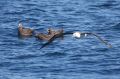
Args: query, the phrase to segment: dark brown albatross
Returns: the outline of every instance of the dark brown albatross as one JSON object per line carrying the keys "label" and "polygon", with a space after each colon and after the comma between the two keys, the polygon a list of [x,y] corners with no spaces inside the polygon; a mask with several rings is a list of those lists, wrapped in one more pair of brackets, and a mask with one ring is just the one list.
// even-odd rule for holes
{"label": "dark brown albatross", "polygon": [[48,33],[46,34],[36,32],[35,37],[41,40],[49,41],[55,34],[57,37],[61,37],[62,32],[63,34],[63,29],[57,30],[50,28],[48,29]]}
{"label": "dark brown albatross", "polygon": [[54,35],[50,35],[41,33],[37,33],[36,32],[35,37],[41,40],[49,41],[52,37]]}
{"label": "dark brown albatross", "polygon": [[33,31],[35,30],[29,28],[25,28],[21,23],[19,23],[18,28],[18,34],[21,36],[32,36],[33,35]]}

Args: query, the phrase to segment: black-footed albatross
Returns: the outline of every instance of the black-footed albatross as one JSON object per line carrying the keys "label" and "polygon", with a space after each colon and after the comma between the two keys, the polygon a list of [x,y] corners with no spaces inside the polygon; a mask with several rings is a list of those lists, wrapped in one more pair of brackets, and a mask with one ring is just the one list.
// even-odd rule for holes
{"label": "black-footed albatross", "polygon": [[47,32],[48,30],[48,35],[58,35],[59,36],[64,32],[63,27],[61,29],[57,30],[52,28],[48,28],[48,29]]}
{"label": "black-footed albatross", "polygon": [[46,34],[36,32],[35,37],[41,40],[49,41],[54,35],[58,37],[61,37],[62,32],[63,34],[63,29],[57,30],[50,28],[49,27],[47,31],[49,32]]}
{"label": "black-footed albatross", "polygon": [[49,41],[53,36],[54,35],[50,35],[41,33],[37,33],[36,32],[35,37],[41,40]]}
{"label": "black-footed albatross", "polygon": [[53,42],[55,39],[60,37],[65,35],[72,34],[73,34],[73,37],[78,38],[82,37],[80,36],[85,36],[86,37],[88,35],[92,35],[96,37],[103,43],[110,48],[113,46],[106,41],[101,38],[101,37],[94,33],[84,32],[67,32],[65,33],[61,33],[59,36],[59,37],[56,35],[54,35],[50,40],[49,39],[47,43],[46,41],[46,43],[42,45],[40,49],[43,48]]}
{"label": "black-footed albatross", "polygon": [[32,36],[33,35],[33,31],[35,30],[29,28],[25,28],[22,24],[23,23],[19,23],[18,28],[18,34],[21,36]]}

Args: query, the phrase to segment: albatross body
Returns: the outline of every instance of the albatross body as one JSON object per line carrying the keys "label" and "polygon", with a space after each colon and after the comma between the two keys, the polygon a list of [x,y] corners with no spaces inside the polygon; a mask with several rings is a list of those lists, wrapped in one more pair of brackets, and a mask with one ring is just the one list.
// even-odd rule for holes
{"label": "albatross body", "polygon": [[20,22],[18,26],[18,31],[19,35],[24,36],[32,36],[33,34],[33,30],[29,28],[24,28],[22,24]]}
{"label": "albatross body", "polygon": [[49,40],[53,38],[54,35],[58,37],[60,37],[62,35],[63,31],[64,30],[57,30],[49,28],[48,31],[48,33],[46,34],[41,33],[37,33],[36,32],[35,37],[41,40],[49,41]]}
{"label": "albatross body", "polygon": [[49,41],[47,42],[44,44],[43,44],[41,48],[46,47],[44,46],[48,45],[54,41],[55,39],[65,35],[72,34],[74,36],[72,37],[79,38],[82,36],[86,36],[85,37],[89,35],[92,35],[96,37],[103,43],[110,48],[113,46],[106,41],[101,38],[101,37],[94,33],[84,32],[69,32],[63,33],[63,32],[58,36],[57,34],[53,35],[51,39],[47,40]]}
{"label": "albatross body", "polygon": [[52,37],[54,35],[50,35],[41,33],[38,33],[34,36],[37,38],[41,40],[49,41]]}
{"label": "albatross body", "polygon": [[63,35],[64,30],[63,29],[62,27],[60,30],[58,30],[50,28],[48,30],[48,35],[54,35],[52,36],[57,35],[55,36],[60,37],[62,35]]}

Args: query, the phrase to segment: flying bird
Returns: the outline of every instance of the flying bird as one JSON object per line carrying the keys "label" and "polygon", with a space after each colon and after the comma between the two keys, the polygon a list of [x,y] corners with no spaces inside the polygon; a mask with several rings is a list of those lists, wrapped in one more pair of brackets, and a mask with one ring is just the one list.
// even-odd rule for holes
{"label": "flying bird", "polygon": [[59,35],[55,34],[47,41],[49,42],[46,42],[46,43],[42,45],[40,49],[41,49],[53,42],[56,38],[63,37],[65,35],[73,34],[72,35],[74,36],[72,37],[79,38],[82,36],[86,36],[85,37],[89,35],[92,35],[96,37],[103,43],[110,48],[113,46],[106,41],[101,38],[101,37],[94,33],[86,32],[69,32],[63,33],[65,32],[60,32]]}

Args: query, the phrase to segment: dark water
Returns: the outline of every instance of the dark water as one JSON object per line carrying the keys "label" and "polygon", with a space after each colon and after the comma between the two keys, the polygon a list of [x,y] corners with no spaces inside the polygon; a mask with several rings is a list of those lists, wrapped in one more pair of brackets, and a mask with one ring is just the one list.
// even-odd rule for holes
{"label": "dark water", "polygon": [[[0,0],[0,79],[120,79],[120,0]],[[22,21],[23,25],[33,28],[39,31],[45,32],[47,28],[53,26],[56,28],[64,27],[65,31],[72,31],[76,30],[88,32],[95,32],[101,36],[114,46],[110,49],[93,37],[89,37],[80,39],[75,39],[70,36],[66,36],[63,40],[55,40],[52,44],[41,50],[40,51],[40,46],[45,42],[37,40],[34,37],[22,39],[18,38],[17,33],[18,21]]]}

